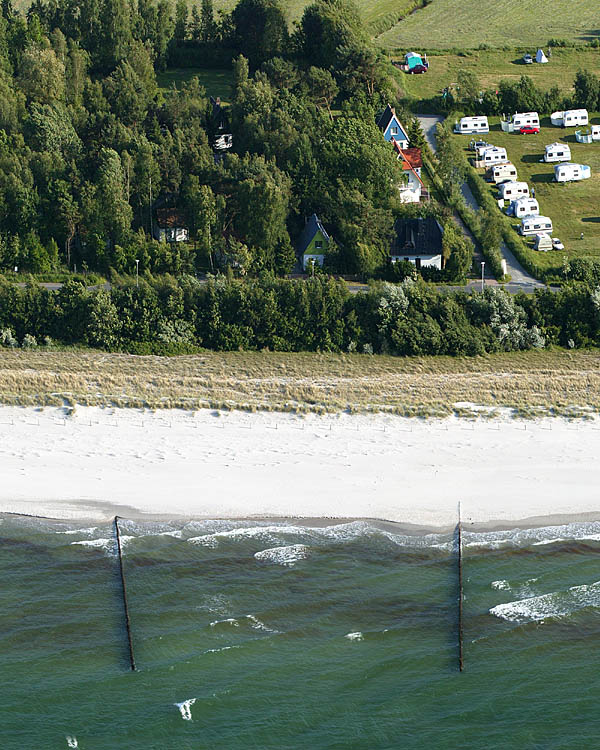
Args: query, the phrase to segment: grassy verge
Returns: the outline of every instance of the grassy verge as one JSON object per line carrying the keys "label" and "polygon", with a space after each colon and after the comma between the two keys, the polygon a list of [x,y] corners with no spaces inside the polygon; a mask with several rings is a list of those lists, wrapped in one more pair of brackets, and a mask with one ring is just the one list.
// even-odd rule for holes
{"label": "grassy verge", "polygon": [[208,95],[215,97],[221,96],[222,103],[229,104],[232,94],[233,72],[228,69],[218,69],[196,68],[173,68],[157,75],[157,80],[160,87],[164,90],[169,89],[173,83],[179,88],[183,83],[188,81],[194,77],[198,77],[201,83],[205,88]]}
{"label": "grassy verge", "polygon": [[580,416],[591,411],[600,413],[600,351],[544,351],[509,353],[473,358],[432,357],[400,358],[382,356],[248,352],[215,353],[169,358],[132,356],[89,351],[42,352],[4,350],[0,358],[0,402],[23,405],[57,405],[72,404],[161,408],[207,408],[310,412],[387,412],[411,416],[440,416],[471,413],[468,407],[460,407],[461,402],[514,409],[517,414],[532,416],[551,414]]}

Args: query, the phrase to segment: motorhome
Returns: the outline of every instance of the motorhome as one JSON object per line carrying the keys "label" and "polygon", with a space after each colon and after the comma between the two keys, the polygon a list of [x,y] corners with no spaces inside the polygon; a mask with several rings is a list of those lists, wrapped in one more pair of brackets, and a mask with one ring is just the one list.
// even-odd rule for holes
{"label": "motorhome", "polygon": [[551,121],[552,125],[560,127],[570,127],[584,125],[588,125],[589,119],[587,109],[574,109],[572,110],[558,111],[551,114]]}
{"label": "motorhome", "polygon": [[546,146],[543,161],[547,163],[554,162],[568,162],[571,158],[571,153],[569,145],[557,142],[555,142]]}
{"label": "motorhome", "polygon": [[508,133],[519,132],[522,127],[535,127],[539,128],[540,125],[539,120],[539,116],[537,112],[527,112],[525,113],[516,113],[507,121],[501,121],[501,127],[503,131]]}
{"label": "motorhome", "polygon": [[492,166],[490,172],[490,179],[496,184],[511,181],[515,181],[517,177],[517,171],[515,167],[511,162],[504,163]]}
{"label": "motorhome", "polygon": [[553,249],[553,245],[551,236],[545,232],[536,233],[534,241],[534,250],[546,252]]}
{"label": "motorhome", "polygon": [[518,231],[523,236],[528,236],[543,232],[551,234],[553,230],[552,222],[550,218],[542,216],[535,216],[531,217],[526,217],[522,219]]}
{"label": "motorhome", "polygon": [[511,201],[508,211],[508,214],[516,217],[517,218],[523,218],[531,216],[538,216],[540,212],[539,209],[539,204],[536,199],[524,197]]}
{"label": "motorhome", "polygon": [[563,182],[578,181],[590,178],[591,176],[591,170],[589,166],[580,164],[570,163],[564,163],[555,166],[554,169],[555,176],[554,178],[556,182]]}
{"label": "motorhome", "polygon": [[477,116],[475,117],[465,117],[461,118],[460,122],[456,123],[453,132],[466,134],[475,133],[489,133],[489,125],[487,116]]}
{"label": "motorhome", "polygon": [[522,197],[529,197],[529,188],[527,182],[511,181],[503,183],[498,186],[499,193],[499,197],[504,200],[515,200]]}

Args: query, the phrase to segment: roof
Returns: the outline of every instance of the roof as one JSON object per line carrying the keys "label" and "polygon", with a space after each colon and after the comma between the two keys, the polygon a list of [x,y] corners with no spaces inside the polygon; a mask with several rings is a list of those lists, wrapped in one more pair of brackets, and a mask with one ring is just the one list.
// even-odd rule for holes
{"label": "roof", "polygon": [[422,167],[422,158],[421,149],[414,147],[406,149],[402,149],[397,141],[393,139],[394,148],[398,154],[398,159],[401,160],[403,171],[409,171],[414,174],[422,185],[424,184],[420,176],[415,170]]}
{"label": "roof", "polygon": [[439,223],[432,217],[425,218],[405,219],[397,219],[395,226],[396,235],[391,250],[391,255],[401,255],[406,252],[412,255],[436,255],[442,253],[442,246],[443,230]]}
{"label": "roof", "polygon": [[394,110],[389,103],[382,114],[377,121],[377,126],[385,133],[392,120],[395,119],[402,128],[403,132],[404,130]]}
{"label": "roof", "polygon": [[174,208],[160,208],[156,210],[156,215],[157,223],[160,228],[183,228],[187,227],[187,222],[183,213]]}
{"label": "roof", "polygon": [[313,213],[307,222],[298,241],[297,248],[299,253],[302,254],[306,251],[312,240],[319,230],[321,232],[326,242],[329,242],[330,237],[326,231],[316,213]]}

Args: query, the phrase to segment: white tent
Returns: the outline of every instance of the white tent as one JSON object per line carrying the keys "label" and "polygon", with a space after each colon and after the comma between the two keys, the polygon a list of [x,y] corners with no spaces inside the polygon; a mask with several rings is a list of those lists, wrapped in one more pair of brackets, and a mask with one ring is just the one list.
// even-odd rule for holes
{"label": "white tent", "polygon": [[538,49],[536,56],[536,62],[539,63],[548,63],[548,60],[542,49]]}

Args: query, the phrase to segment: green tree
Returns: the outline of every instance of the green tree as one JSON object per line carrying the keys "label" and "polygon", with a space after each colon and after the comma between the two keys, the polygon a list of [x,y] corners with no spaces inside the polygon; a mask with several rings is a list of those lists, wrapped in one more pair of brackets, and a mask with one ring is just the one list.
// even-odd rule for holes
{"label": "green tree", "polygon": [[288,39],[287,24],[283,10],[279,0],[239,0],[231,14],[234,30],[234,47],[249,60],[251,66],[255,68],[268,59],[275,56],[279,56],[285,51]]}

